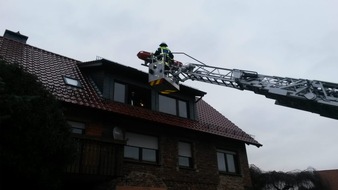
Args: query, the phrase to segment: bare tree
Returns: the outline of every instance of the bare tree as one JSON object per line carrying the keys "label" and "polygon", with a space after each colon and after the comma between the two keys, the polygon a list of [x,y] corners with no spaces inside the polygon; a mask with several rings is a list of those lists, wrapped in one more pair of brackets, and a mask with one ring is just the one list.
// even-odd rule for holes
{"label": "bare tree", "polygon": [[250,165],[250,171],[253,184],[253,189],[256,190],[326,190],[327,188],[321,180],[317,172],[312,168],[310,168],[304,171],[294,171],[288,172],[274,171],[264,172],[255,165]]}

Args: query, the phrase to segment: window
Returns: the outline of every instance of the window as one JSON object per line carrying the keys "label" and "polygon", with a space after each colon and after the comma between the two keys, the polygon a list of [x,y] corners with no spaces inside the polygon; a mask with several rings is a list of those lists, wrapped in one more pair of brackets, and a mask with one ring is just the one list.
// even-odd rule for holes
{"label": "window", "polygon": [[114,84],[114,101],[125,103],[125,99],[126,95],[125,94],[126,90],[126,86],[123,84],[116,82]]}
{"label": "window", "polygon": [[187,112],[187,102],[180,100],[178,100],[178,115],[181,117],[187,118],[188,117]]}
{"label": "window", "polygon": [[150,109],[151,107],[151,91],[147,89],[143,88],[133,85],[128,85],[128,90],[127,100],[130,105],[147,108]]}
{"label": "window", "polygon": [[220,172],[233,173],[237,174],[239,173],[237,165],[237,155],[235,152],[222,150],[217,150],[217,155],[218,169]]}
{"label": "window", "polygon": [[68,123],[71,127],[71,132],[77,134],[84,134],[85,126],[85,124],[80,122],[71,121],[67,121]]}
{"label": "window", "polygon": [[159,111],[162,112],[174,115],[178,115],[178,116],[186,118],[188,117],[188,113],[187,102],[182,100],[178,100],[173,98],[161,95],[159,95]]}
{"label": "window", "polygon": [[179,142],[178,145],[178,156],[179,166],[182,167],[187,167],[191,168],[193,167],[192,152],[192,147],[190,143],[184,142]]}
{"label": "window", "polygon": [[133,160],[151,162],[157,162],[158,160],[158,138],[154,136],[150,136],[146,135],[127,132],[126,137],[127,143],[124,148],[124,158]]}
{"label": "window", "polygon": [[172,98],[161,95],[159,95],[159,111],[166,113],[167,113],[171,114],[176,115],[176,100]]}
{"label": "window", "polygon": [[127,84],[123,84],[115,81],[114,86],[114,93],[113,100],[119,102],[126,103],[134,106],[143,107],[150,109],[151,107],[151,91],[147,89],[139,87],[135,85]]}
{"label": "window", "polygon": [[79,81],[79,80],[72,78],[64,76],[63,78],[65,83],[68,85],[76,87],[81,87],[81,85]]}

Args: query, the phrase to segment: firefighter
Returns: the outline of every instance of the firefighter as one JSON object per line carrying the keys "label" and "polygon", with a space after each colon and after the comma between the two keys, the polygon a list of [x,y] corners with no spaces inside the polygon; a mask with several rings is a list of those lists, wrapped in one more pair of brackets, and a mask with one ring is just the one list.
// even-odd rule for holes
{"label": "firefighter", "polygon": [[154,56],[158,59],[163,59],[163,61],[165,64],[165,70],[170,70],[170,66],[172,65],[174,57],[172,53],[168,47],[168,45],[164,42],[162,42],[159,46],[159,48],[155,51]]}

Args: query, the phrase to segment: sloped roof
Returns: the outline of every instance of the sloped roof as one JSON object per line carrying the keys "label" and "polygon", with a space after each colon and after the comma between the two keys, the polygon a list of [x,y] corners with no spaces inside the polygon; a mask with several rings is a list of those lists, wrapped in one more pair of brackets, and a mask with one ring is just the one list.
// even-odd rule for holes
{"label": "sloped roof", "polygon": [[[22,43],[17,42],[0,36],[0,58],[10,64],[16,63],[22,65],[25,70],[36,75],[39,79],[59,100],[73,104],[84,106],[107,111],[141,119],[160,123],[168,125],[191,129],[197,131],[208,133],[216,135],[241,141],[258,146],[263,146],[248,134],[247,134],[207,103],[203,100],[198,101],[197,105],[198,119],[197,121],[150,110],[143,108],[106,100],[99,94],[88,78],[80,72],[79,65],[83,62],[60,55]],[[63,76],[78,79],[81,83],[82,88],[73,87],[65,84]]]}

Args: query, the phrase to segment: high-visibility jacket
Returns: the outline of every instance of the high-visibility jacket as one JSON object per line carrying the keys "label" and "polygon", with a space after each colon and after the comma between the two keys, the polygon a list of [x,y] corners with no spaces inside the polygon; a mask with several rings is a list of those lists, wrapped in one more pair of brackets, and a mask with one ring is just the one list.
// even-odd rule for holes
{"label": "high-visibility jacket", "polygon": [[161,51],[161,54],[165,55],[172,59],[173,57],[171,52],[169,48],[167,47],[160,47]]}
{"label": "high-visibility jacket", "polygon": [[154,54],[156,56],[162,55],[163,56],[167,59],[169,58],[170,60],[174,58],[172,53],[168,47],[159,47]]}

